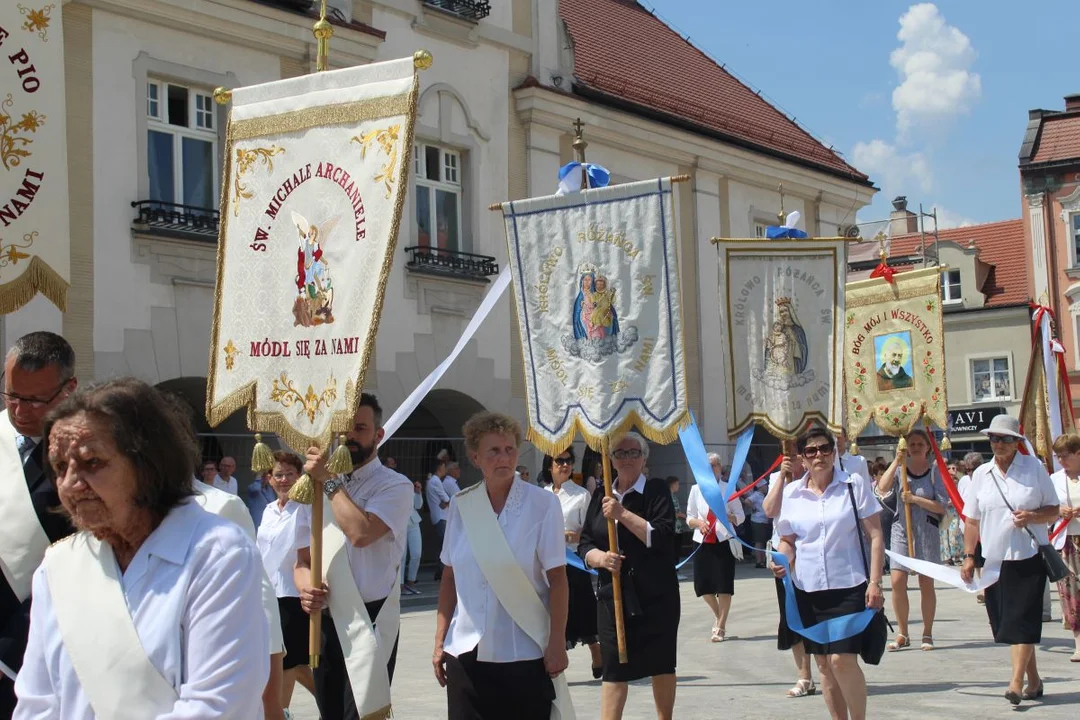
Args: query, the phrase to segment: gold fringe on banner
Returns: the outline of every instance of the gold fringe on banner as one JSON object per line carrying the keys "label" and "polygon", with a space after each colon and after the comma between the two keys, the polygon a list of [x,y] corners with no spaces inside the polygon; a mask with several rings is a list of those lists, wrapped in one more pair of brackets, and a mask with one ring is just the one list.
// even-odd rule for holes
{"label": "gold fringe on banner", "polygon": [[658,431],[645,425],[634,410],[608,433],[600,434],[589,432],[577,417],[573,420],[569,428],[553,441],[541,436],[530,426],[526,434],[526,439],[539,450],[545,454],[554,457],[567,449],[573,442],[579,431],[589,447],[599,452],[605,438],[617,439],[629,432],[636,430],[650,442],[663,445],[671,444],[679,439],[679,432],[690,424],[690,413],[685,409],[668,428],[662,431]]}
{"label": "gold fringe on banner", "polygon": [[31,301],[39,292],[52,302],[62,312],[67,312],[67,293],[71,285],[37,255],[30,259],[28,268],[17,278],[0,286],[0,314],[10,314],[21,308]]}

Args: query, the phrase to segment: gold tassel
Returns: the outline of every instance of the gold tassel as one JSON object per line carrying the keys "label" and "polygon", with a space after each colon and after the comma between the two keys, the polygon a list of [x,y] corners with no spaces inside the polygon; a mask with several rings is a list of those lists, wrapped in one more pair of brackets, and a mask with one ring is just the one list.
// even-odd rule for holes
{"label": "gold tassel", "polygon": [[314,483],[308,474],[304,473],[292,487],[289,492],[289,498],[298,503],[305,505],[311,505],[314,500]]}
{"label": "gold tassel", "polygon": [[943,451],[948,451],[952,450],[952,445],[949,436],[945,435],[942,439],[939,445],[939,449]]}
{"label": "gold tassel", "polygon": [[857,442],[853,441],[848,445],[849,451],[852,455],[859,455],[859,450]]}
{"label": "gold tassel", "polygon": [[897,447],[897,452],[903,452],[907,450],[906,438],[901,436],[898,440]]}
{"label": "gold tassel", "polygon": [[327,470],[333,475],[341,475],[350,473],[353,469],[351,455],[345,443],[346,438],[343,434],[338,440],[339,444],[331,456],[327,463]]}
{"label": "gold tassel", "polygon": [[251,469],[256,473],[260,474],[271,471],[274,465],[274,461],[273,454],[268,445],[262,442],[262,438],[261,434],[254,434],[255,444],[252,453]]}

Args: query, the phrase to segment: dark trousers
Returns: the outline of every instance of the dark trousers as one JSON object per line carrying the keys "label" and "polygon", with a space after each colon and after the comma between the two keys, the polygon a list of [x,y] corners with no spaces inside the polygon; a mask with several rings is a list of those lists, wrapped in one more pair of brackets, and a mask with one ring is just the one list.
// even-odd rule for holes
{"label": "dark trousers", "polygon": [[[359,714],[348,677],[343,654],[334,624],[329,613],[324,613],[322,621],[322,653],[319,666],[313,670],[316,693],[316,701],[322,720],[359,720]],[[388,670],[391,684],[393,679],[398,647],[398,636],[395,636],[394,644],[388,663]],[[376,601],[365,603],[369,616],[374,621],[386,598]]]}
{"label": "dark trousers", "polygon": [[14,690],[14,682],[9,679],[6,675],[0,674],[0,720],[10,720],[14,712],[16,702],[16,698]]}
{"label": "dark trousers", "polygon": [[437,566],[434,575],[434,580],[437,582],[441,580],[443,569],[443,565],[440,558],[446,527],[446,519],[434,524],[435,535],[437,539]]}
{"label": "dark trousers", "polygon": [[448,655],[446,663],[448,714],[449,720],[504,720],[509,717],[519,720],[549,720],[555,693],[553,684],[545,669],[542,659],[505,663],[482,662],[477,660],[477,650],[456,657]]}

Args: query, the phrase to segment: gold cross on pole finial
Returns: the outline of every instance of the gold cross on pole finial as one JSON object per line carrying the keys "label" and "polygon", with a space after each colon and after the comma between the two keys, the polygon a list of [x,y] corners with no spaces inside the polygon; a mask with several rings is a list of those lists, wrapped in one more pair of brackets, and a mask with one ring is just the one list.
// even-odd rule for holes
{"label": "gold cross on pole finial", "polygon": [[784,197],[783,186],[781,182],[778,187],[778,191],[780,200],[780,211],[778,214],[778,226],[784,226],[785,221],[784,202]]}
{"label": "gold cross on pole finial", "polygon": [[887,245],[890,237],[882,230],[879,230],[872,240],[876,241],[879,245],[879,255],[882,262],[886,261],[888,257],[888,252]]}

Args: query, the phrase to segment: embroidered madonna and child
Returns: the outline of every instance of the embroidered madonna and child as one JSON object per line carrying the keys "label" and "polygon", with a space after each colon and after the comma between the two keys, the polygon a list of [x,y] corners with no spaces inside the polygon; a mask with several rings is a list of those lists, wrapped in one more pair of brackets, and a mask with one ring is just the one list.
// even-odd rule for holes
{"label": "embroidered madonna and child", "polygon": [[616,289],[593,264],[585,264],[579,270],[578,292],[573,306],[572,323],[572,335],[565,335],[562,340],[563,347],[573,356],[597,363],[610,355],[624,352],[638,341],[638,328],[630,325],[621,330],[615,305]]}

